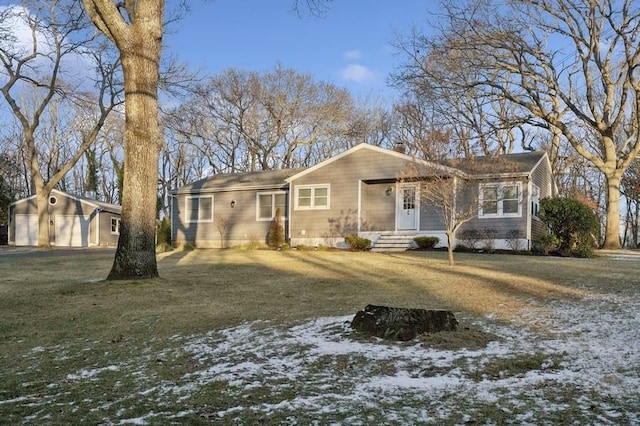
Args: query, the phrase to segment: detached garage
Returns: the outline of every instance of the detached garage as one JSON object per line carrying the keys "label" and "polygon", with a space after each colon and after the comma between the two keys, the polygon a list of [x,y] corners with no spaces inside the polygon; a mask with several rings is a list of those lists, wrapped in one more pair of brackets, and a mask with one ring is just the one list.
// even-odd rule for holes
{"label": "detached garage", "polygon": [[[100,202],[92,199],[76,196],[57,190],[53,190],[49,198],[47,214],[49,226],[49,237],[51,246],[64,247],[115,246],[118,242],[121,207],[117,205]],[[8,241],[10,245],[23,246],[36,246],[38,242],[38,230],[39,230],[36,200],[36,195],[11,203]]]}

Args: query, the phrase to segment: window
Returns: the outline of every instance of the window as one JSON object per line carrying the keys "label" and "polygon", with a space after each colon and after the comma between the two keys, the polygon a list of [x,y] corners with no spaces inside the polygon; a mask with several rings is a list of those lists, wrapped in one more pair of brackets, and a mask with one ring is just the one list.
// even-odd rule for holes
{"label": "window", "polygon": [[503,183],[501,184],[481,184],[480,188],[479,213],[479,217],[519,217],[522,215],[521,206],[521,183]]}
{"label": "window", "polygon": [[272,220],[276,215],[276,210],[279,209],[283,218],[286,217],[287,212],[286,209],[286,193],[282,192],[275,192],[271,193],[257,193],[257,220]]}
{"label": "window", "polygon": [[194,196],[192,197],[186,197],[185,202],[185,211],[187,219],[187,222],[211,222],[213,219],[213,196],[203,197],[198,197]]}
{"label": "window", "polygon": [[112,217],[111,220],[111,234],[114,234],[119,235],[120,231],[120,220],[121,219]]}
{"label": "window", "polygon": [[329,209],[330,205],[330,186],[327,184],[324,185],[308,186],[296,186],[296,201],[295,205],[297,210],[314,209]]}
{"label": "window", "polygon": [[538,219],[539,207],[540,193],[540,189],[537,185],[533,184],[532,183],[531,198],[531,211],[530,213],[532,217]]}

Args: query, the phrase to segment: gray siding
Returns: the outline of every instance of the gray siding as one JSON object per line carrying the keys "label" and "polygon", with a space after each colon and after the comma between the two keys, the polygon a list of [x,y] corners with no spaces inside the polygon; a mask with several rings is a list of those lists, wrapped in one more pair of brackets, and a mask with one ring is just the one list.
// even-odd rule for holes
{"label": "gray siding", "polygon": [[[533,170],[531,176],[532,183],[536,184],[540,189],[540,199],[555,196],[553,178],[549,162],[545,160],[540,162]],[[545,225],[536,217],[532,217],[531,224],[531,239],[533,242],[537,238],[546,235],[548,231]]]}
{"label": "gray siding", "polygon": [[[213,196],[213,221],[199,222],[189,222],[185,217],[186,198],[191,194],[179,194],[173,197],[172,208],[172,242],[176,246],[186,243],[193,244],[198,247],[211,247],[216,248],[229,247],[250,241],[266,242],[271,220],[257,220],[257,203],[256,194],[282,191],[281,187],[269,189],[206,193],[198,194],[202,196]],[[220,226],[223,230],[222,235],[218,225],[226,221],[226,227]],[[234,207],[230,207],[233,200],[235,200]]]}
{"label": "gray siding", "polygon": [[366,232],[373,231],[393,230],[395,226],[395,202],[396,196],[394,191],[387,196],[387,188],[396,186],[394,183],[382,183],[370,184],[362,183],[362,217],[361,230]]}
{"label": "gray siding", "polygon": [[[475,190],[478,191],[481,184],[499,182],[505,183],[514,182],[520,182],[522,191],[520,207],[521,213],[521,217],[484,217],[478,216],[463,225],[460,230],[458,236],[459,237],[464,230],[490,231],[495,233],[497,239],[505,239],[511,231],[519,231],[524,238],[527,234],[527,223],[530,209],[528,201],[529,197],[527,180],[523,178],[518,179],[510,178],[499,181],[475,181]],[[469,201],[479,203],[477,192]]]}
{"label": "gray siding", "polygon": [[[100,245],[111,246],[117,246],[119,235],[111,233],[111,219],[114,218],[120,219],[120,215],[115,213],[108,212],[100,212],[99,225],[99,231]],[[98,221],[92,221],[94,228]]]}
{"label": "gray siding", "polygon": [[[74,216],[81,215],[89,221],[89,233],[87,241],[89,245],[117,245],[118,236],[110,235],[110,217],[120,217],[120,213],[98,212],[97,208],[88,201],[72,198],[63,193],[58,192],[50,194],[57,199],[55,204],[48,204],[48,214],[50,226],[50,244],[56,245],[55,224],[65,216]],[[38,215],[37,206],[35,197],[22,200],[11,206],[10,238],[9,243],[11,244],[15,243],[15,215]],[[98,226],[100,227],[99,233]]]}
{"label": "gray siding", "polygon": [[[391,155],[366,149],[362,149],[331,162],[298,178],[291,182],[292,200],[293,204],[298,185],[330,185],[330,208],[326,210],[300,210],[292,209],[291,238],[332,238],[357,233],[358,215],[358,197],[359,181],[395,180],[409,163],[407,160]],[[386,186],[379,185],[363,186],[363,206],[367,206],[366,212],[361,215],[362,224],[373,230],[385,228],[393,231],[395,224],[390,229],[389,215],[392,210],[395,215],[395,195],[388,197],[382,195]],[[375,202],[380,202],[380,207],[376,206]]]}
{"label": "gray siding", "polygon": [[540,198],[550,197],[554,196],[553,183],[553,178],[548,161],[544,160],[539,163],[534,169],[531,174],[531,181],[539,187],[541,191]]}

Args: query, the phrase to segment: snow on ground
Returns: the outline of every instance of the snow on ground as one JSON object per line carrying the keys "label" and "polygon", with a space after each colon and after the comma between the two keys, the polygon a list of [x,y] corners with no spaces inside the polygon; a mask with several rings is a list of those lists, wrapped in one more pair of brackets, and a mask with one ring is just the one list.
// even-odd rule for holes
{"label": "snow on ground", "polygon": [[[511,424],[553,424],[566,412],[574,424],[640,424],[640,293],[592,294],[582,299],[533,304],[511,323],[499,323],[490,318],[477,319],[475,326],[498,337],[482,349],[441,350],[427,347],[420,342],[394,343],[354,337],[349,327],[352,316],[319,318],[287,328],[265,322],[254,322],[197,336],[173,336],[160,353],[146,353],[138,359],[93,366],[66,373],[66,382],[51,388],[57,395],[42,395],[42,402],[29,401],[41,410],[30,419],[35,423],[46,419],[48,405],[60,405],[67,386],[97,386],[104,375],[115,374],[130,378],[137,388],[125,397],[98,395],[87,399],[92,412],[105,409],[104,424],[151,424],[199,415],[226,424],[243,424],[245,417],[287,419],[286,424],[310,424],[309,419],[320,419],[319,424],[367,424],[383,422],[393,424],[486,422],[488,408],[498,410]],[[176,380],[154,378],[144,366],[161,361],[166,365],[187,358],[194,368]],[[20,398],[0,402],[0,407],[24,403]],[[140,406],[155,407],[141,415]],[[32,357],[43,352],[43,348],[34,348]],[[83,401],[76,401],[74,408],[80,411]],[[202,400],[214,401],[204,406]]]}
{"label": "snow on ground", "polygon": [[[420,410],[413,410],[411,415],[403,414],[403,420],[426,422],[446,418],[470,401],[474,404],[495,404],[508,414],[513,410],[515,422],[537,422],[533,411],[550,413],[566,409],[566,397],[556,396],[548,387],[576,392],[581,410],[601,412],[598,423],[615,425],[624,415],[624,422],[638,423],[640,407],[640,297],[636,295],[592,295],[582,301],[557,302],[522,313],[520,324],[506,325],[484,322],[483,328],[501,338],[481,350],[438,350],[426,348],[419,344],[391,344],[379,341],[359,341],[351,339],[348,324],[352,317],[321,318],[284,330],[253,323],[188,339],[183,348],[203,367],[189,376],[188,384],[171,390],[184,395],[211,382],[228,381],[228,392],[241,396],[255,388],[266,387],[271,394],[285,393],[287,387],[295,390],[276,404],[259,404],[251,407],[241,404],[220,410],[216,413],[219,418],[233,418],[248,410],[268,414],[272,412],[336,413],[347,413],[358,407],[382,405],[392,407],[405,401],[430,401]],[[483,367],[497,360],[525,358],[539,356],[541,360],[539,367],[511,373],[508,366],[495,377],[482,376]],[[609,405],[632,407],[628,410],[610,409]],[[518,414],[521,406],[528,408]]]}

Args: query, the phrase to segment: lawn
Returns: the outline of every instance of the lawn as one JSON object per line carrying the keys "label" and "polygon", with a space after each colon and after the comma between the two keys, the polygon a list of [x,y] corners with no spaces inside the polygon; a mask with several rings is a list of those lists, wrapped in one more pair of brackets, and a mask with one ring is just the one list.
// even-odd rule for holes
{"label": "lawn", "polygon": [[[3,248],[0,254],[0,424],[321,424],[640,424],[640,260],[604,258],[574,259],[478,254],[456,254],[457,266],[449,267],[443,252],[365,253],[335,251],[197,250],[159,254],[160,279],[137,282],[105,282],[114,251],[20,253],[17,249]],[[371,303],[396,306],[451,309],[461,323],[458,331],[423,336],[411,342],[394,343],[354,334],[348,324],[356,311]]]}

